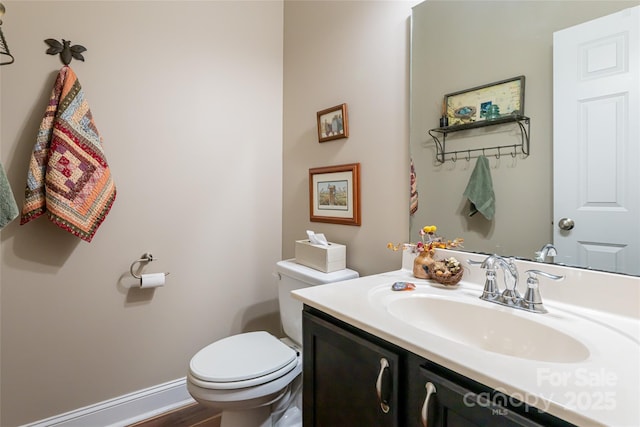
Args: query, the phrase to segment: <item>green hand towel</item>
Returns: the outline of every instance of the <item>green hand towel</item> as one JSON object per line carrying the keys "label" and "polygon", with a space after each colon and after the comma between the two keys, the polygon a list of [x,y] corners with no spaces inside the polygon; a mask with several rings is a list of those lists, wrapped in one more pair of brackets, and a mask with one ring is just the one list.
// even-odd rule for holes
{"label": "green hand towel", "polygon": [[15,199],[8,180],[1,164],[0,165],[0,228],[2,228],[18,216],[19,212]]}
{"label": "green hand towel", "polygon": [[479,211],[486,219],[491,220],[495,212],[495,198],[488,160],[483,154],[477,158],[476,164],[463,195],[468,198],[471,203],[471,211],[468,216],[472,216]]}

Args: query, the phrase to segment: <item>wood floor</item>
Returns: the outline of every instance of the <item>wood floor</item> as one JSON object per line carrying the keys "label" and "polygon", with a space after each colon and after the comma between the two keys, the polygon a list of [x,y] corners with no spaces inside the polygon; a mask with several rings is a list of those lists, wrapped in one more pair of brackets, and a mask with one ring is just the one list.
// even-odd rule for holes
{"label": "wood floor", "polygon": [[159,415],[153,418],[130,425],[129,427],[220,427],[220,416],[219,412],[203,406],[197,403],[195,403],[175,410],[168,413]]}

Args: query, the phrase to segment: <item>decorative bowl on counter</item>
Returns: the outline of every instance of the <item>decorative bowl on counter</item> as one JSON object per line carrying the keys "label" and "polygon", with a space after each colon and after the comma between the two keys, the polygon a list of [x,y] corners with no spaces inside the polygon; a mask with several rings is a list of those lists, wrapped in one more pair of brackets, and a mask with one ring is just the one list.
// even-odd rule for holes
{"label": "decorative bowl on counter", "polygon": [[428,271],[428,278],[440,284],[447,286],[455,286],[459,283],[463,276],[463,268],[459,261],[455,257],[450,257],[443,260],[434,262],[430,267]]}

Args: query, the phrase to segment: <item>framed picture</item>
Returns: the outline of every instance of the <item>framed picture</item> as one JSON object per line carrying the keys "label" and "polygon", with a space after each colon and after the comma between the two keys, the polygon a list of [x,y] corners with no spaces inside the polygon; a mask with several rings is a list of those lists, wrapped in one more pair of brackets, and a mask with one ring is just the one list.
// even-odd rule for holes
{"label": "framed picture", "polygon": [[309,169],[310,221],[361,226],[360,195],[360,163],[352,163],[343,165],[314,168]]}
{"label": "framed picture", "polygon": [[486,85],[476,87],[462,91],[451,93],[444,96],[443,107],[443,114],[448,118],[448,126],[454,126],[494,119],[509,115],[524,115],[524,99],[525,77],[519,76]]}
{"label": "framed picture", "polygon": [[317,112],[317,120],[318,136],[319,142],[324,142],[348,137],[348,124],[347,103],[342,104]]}

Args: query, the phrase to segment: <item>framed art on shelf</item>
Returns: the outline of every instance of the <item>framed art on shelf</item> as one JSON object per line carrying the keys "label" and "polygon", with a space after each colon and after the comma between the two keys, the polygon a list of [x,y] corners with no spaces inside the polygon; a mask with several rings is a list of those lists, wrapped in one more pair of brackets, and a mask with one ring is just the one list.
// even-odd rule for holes
{"label": "framed art on shelf", "polygon": [[361,226],[360,185],[360,163],[353,163],[334,166],[313,168],[309,169],[310,221]]}
{"label": "framed art on shelf", "polygon": [[448,126],[454,126],[495,119],[509,115],[524,115],[524,101],[525,75],[516,77],[444,95],[443,106],[443,115],[448,119]]}
{"label": "framed art on shelf", "polygon": [[348,137],[348,123],[347,104],[345,103],[317,112],[317,126],[319,143]]}

